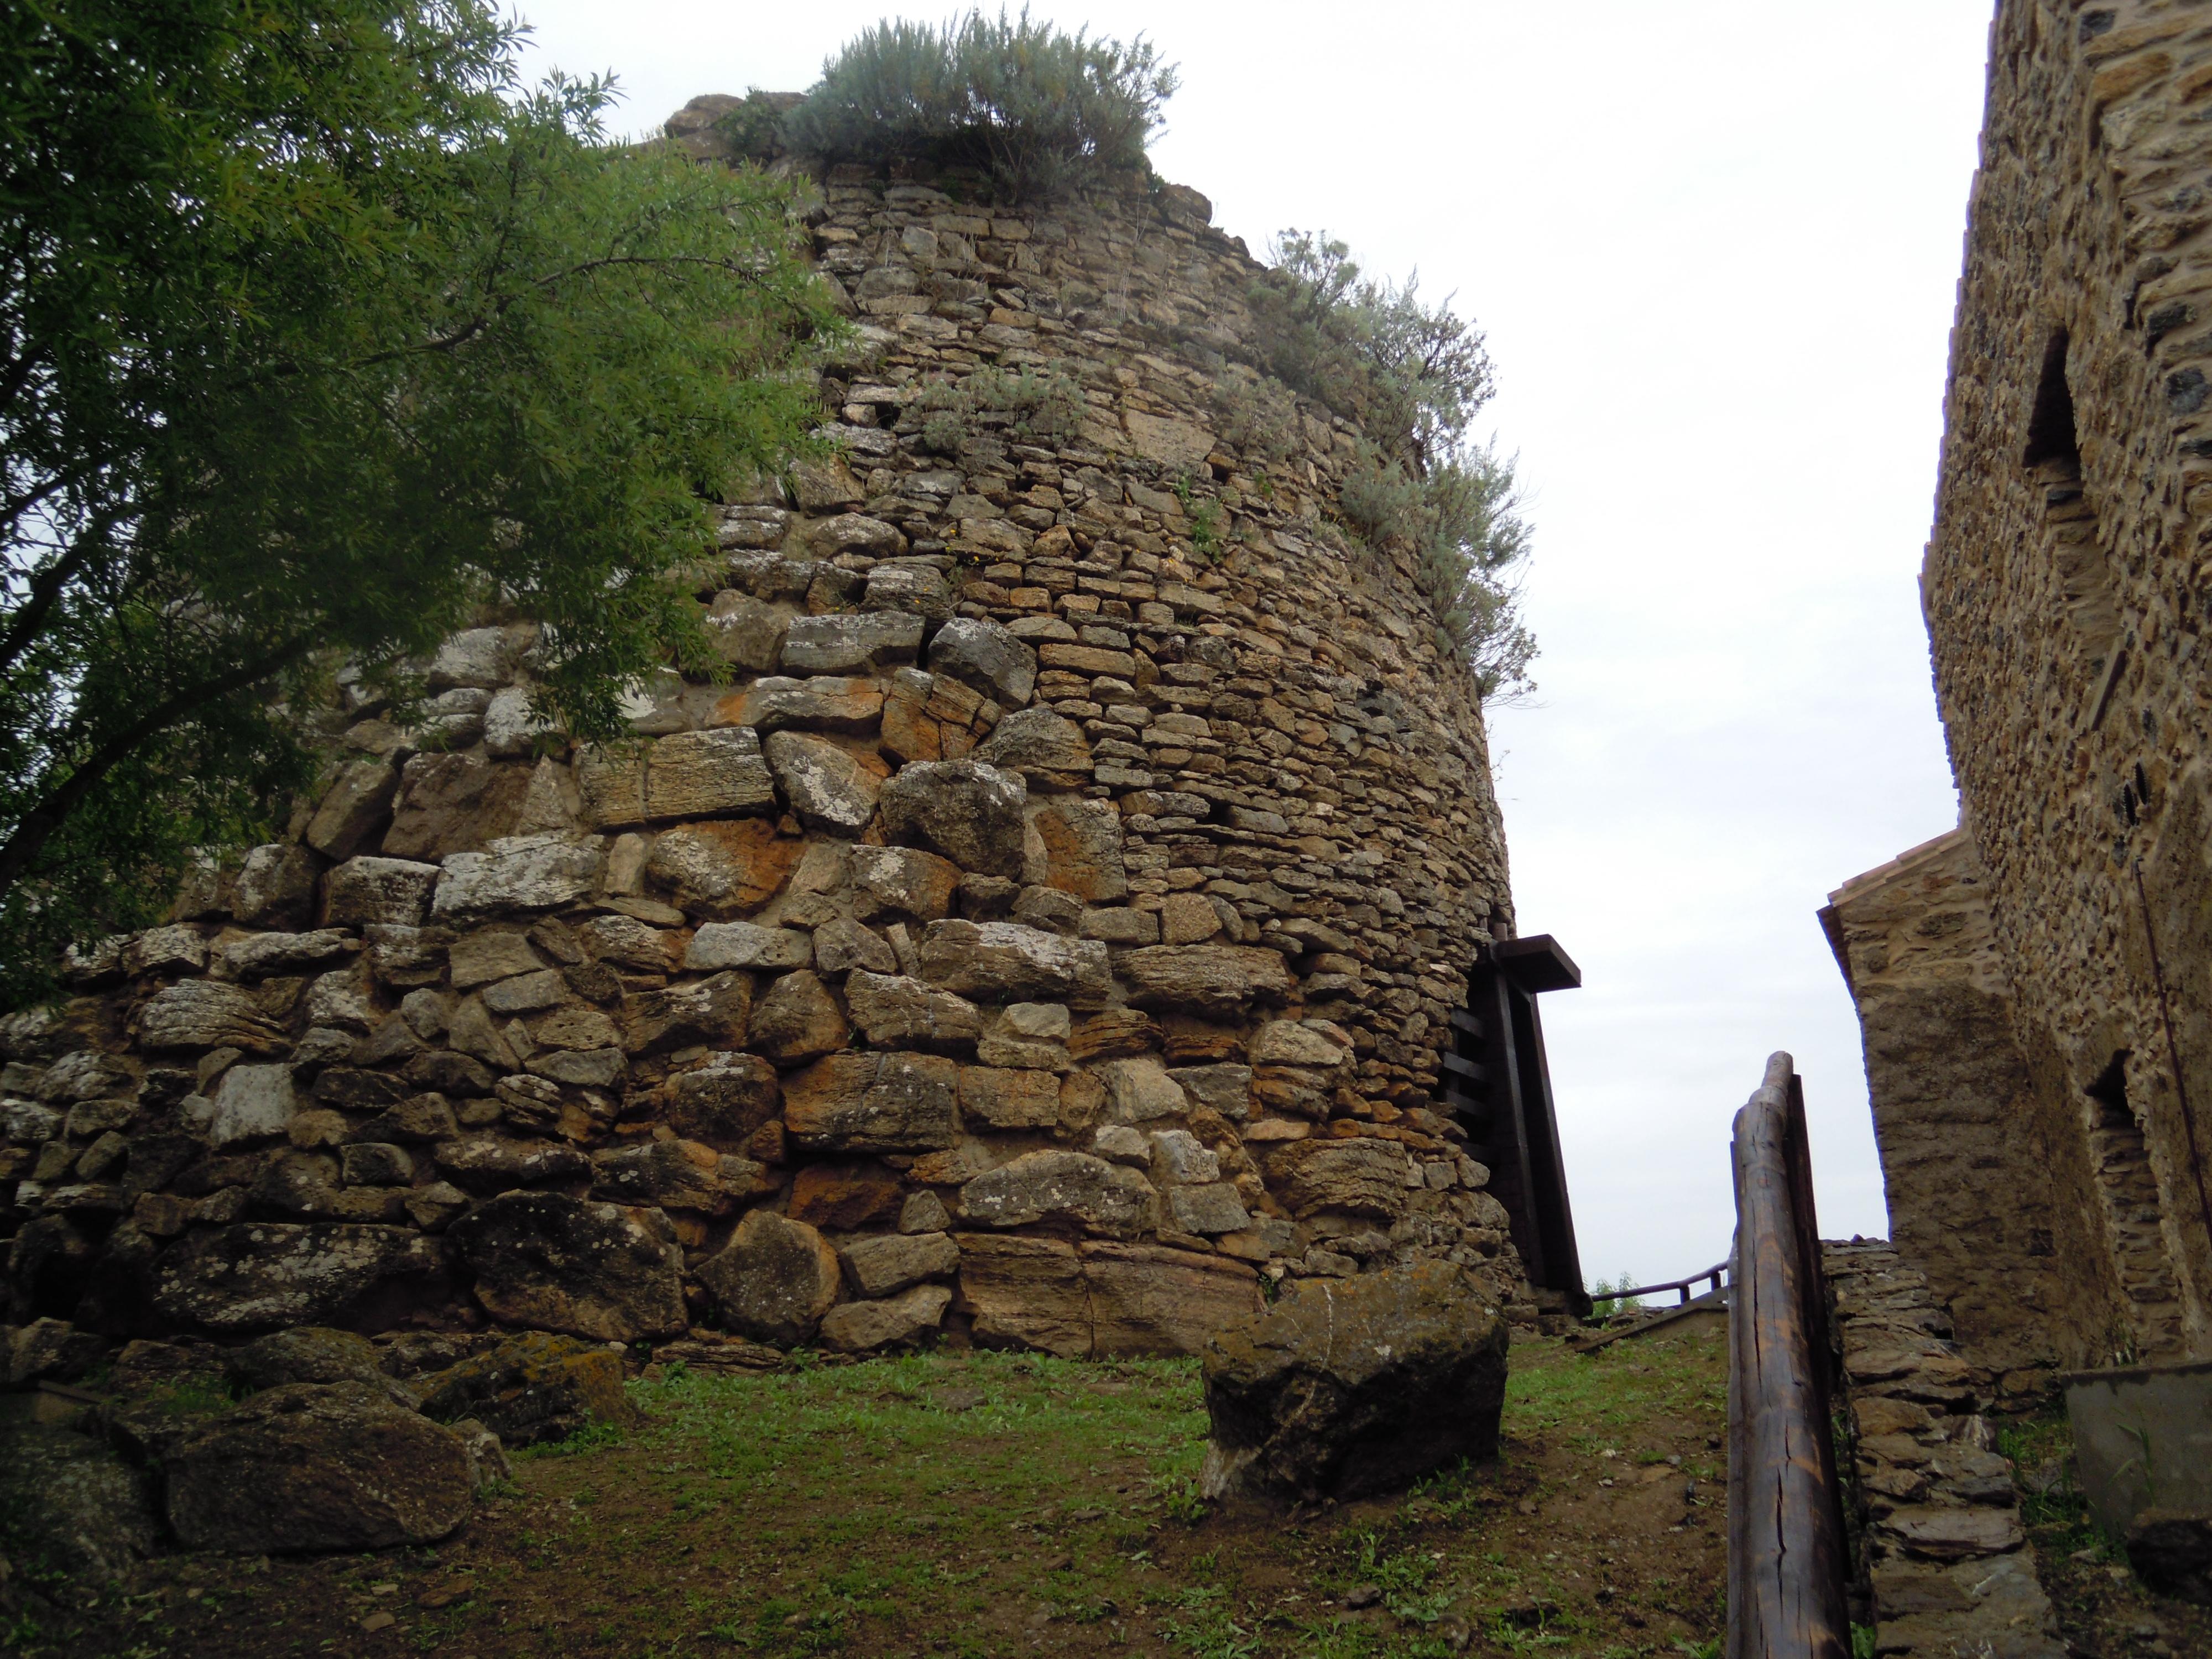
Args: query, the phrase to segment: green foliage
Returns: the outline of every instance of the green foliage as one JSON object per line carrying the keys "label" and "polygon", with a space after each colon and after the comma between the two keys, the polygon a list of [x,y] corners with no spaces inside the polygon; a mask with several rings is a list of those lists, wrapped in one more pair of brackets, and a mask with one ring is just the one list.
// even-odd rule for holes
{"label": "green foliage", "polygon": [[1276,378],[1234,363],[1224,365],[1212,391],[1218,434],[1249,462],[1261,466],[1286,461],[1300,447],[1301,418],[1295,394]]}
{"label": "green foliage", "polygon": [[1640,1297],[1620,1295],[1632,1286],[1636,1281],[1625,1272],[1616,1281],[1609,1282],[1601,1276],[1590,1287],[1592,1300],[1592,1318],[1599,1320],[1607,1319],[1619,1313],[1639,1310],[1645,1305]]}
{"label": "green foliage", "polygon": [[1052,439],[1071,436],[1077,431],[1087,406],[1079,383],[1058,365],[1041,372],[1027,367],[1013,373],[992,365],[957,380],[940,380],[928,383],[908,406],[911,416],[918,418],[925,446],[949,455],[980,430],[996,428],[1018,437]]}
{"label": "green foliage", "polygon": [[787,141],[795,149],[836,159],[878,162],[895,157],[985,166],[1000,186],[1017,198],[1056,192],[1109,170],[1141,167],[1149,138],[1162,125],[1161,106],[1176,88],[1176,72],[1141,35],[1127,44],[1030,21],[1026,8],[1017,20],[973,11],[939,27],[895,19],[869,28],[825,64],[823,78],[783,125]]}
{"label": "green foliage", "polygon": [[1471,440],[1468,428],[1492,393],[1492,368],[1482,338],[1443,302],[1431,307],[1420,297],[1417,276],[1403,284],[1364,279],[1344,242],[1292,229],[1279,235],[1272,252],[1276,263],[1253,287],[1249,299],[1267,375],[1359,423],[1369,439],[1341,484],[1340,507],[1372,544],[1408,550],[1436,623],[1439,648],[1466,659],[1486,699],[1525,693],[1535,642],[1520,621],[1514,574],[1530,550],[1510,459]]}
{"label": "green foliage", "polygon": [[1178,477],[1173,489],[1190,522],[1190,538],[1194,551],[1211,563],[1220,563],[1225,545],[1220,526],[1220,506],[1215,500],[1198,495],[1188,474]]}
{"label": "green foliage", "polygon": [[616,735],[623,686],[668,658],[706,666],[713,655],[693,598],[674,573],[711,540],[702,494],[745,468],[777,465],[811,424],[811,398],[793,370],[830,314],[793,246],[784,191],[761,178],[605,142],[601,82],[515,88],[517,30],[483,0],[45,0],[7,13],[0,82],[0,1006],[37,995],[59,944],[142,922],[155,912],[191,849],[259,838],[313,770],[309,746],[337,665],[349,658],[368,698],[406,700],[405,664],[491,605],[546,624],[538,712],[580,736]]}

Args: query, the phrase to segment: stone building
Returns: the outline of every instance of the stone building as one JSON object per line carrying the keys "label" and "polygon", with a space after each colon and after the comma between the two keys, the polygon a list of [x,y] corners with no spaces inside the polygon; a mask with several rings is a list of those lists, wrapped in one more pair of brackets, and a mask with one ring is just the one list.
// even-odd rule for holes
{"label": "stone building", "polygon": [[1936,521],[1922,580],[1938,699],[1963,810],[1959,830],[1845,885],[1823,915],[1860,1007],[1894,1234],[1951,1307],[1965,1353],[1991,1370],[2202,1356],[2212,1348],[2212,793],[2208,793],[2206,629],[2212,607],[2212,8],[2172,1],[2004,0],[1993,27],[1987,115],[1960,290]]}
{"label": "stone building", "polygon": [[[236,1333],[302,1322],[463,1330],[490,1320],[629,1343],[711,1331],[860,1350],[937,1331],[1065,1353],[1182,1351],[1260,1302],[1261,1279],[1443,1256],[1476,1269],[1516,1318],[1533,1307],[1488,1172],[1439,1108],[1439,1067],[1478,953],[1514,925],[1477,690],[1438,639],[1408,562],[1356,544],[1331,509],[1357,434],[1315,404],[1255,412],[1246,295],[1259,268],[1194,191],[1135,181],[1045,210],[982,206],[953,179],[843,167],[816,171],[804,228],[856,327],[821,384],[836,458],[728,502],[698,581],[732,674],[726,685],[667,678],[636,702],[635,749],[579,752],[526,720],[532,629],[492,616],[428,665],[436,718],[410,735],[368,703],[346,709],[330,783],[276,842],[195,884],[168,924],[83,954],[66,1005],[6,1023],[1,1165],[14,1316],[56,1316],[113,1333]],[[700,100],[670,130],[711,158],[717,101]]]}

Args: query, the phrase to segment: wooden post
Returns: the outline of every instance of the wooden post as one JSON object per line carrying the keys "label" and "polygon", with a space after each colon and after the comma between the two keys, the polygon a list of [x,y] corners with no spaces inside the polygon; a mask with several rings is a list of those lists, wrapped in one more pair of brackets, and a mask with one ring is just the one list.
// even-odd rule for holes
{"label": "wooden post", "polygon": [[1733,1163],[1738,1213],[1730,1316],[1729,1659],[1850,1659],[1842,1534],[1827,1409],[1830,1347],[1800,1099],[1790,1055],[1778,1053],[1768,1060],[1765,1081],[1735,1120]]}

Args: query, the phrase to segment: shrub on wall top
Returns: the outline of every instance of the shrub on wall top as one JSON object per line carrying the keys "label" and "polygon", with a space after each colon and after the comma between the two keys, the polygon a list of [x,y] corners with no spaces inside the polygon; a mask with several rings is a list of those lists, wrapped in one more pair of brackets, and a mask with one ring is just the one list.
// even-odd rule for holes
{"label": "shrub on wall top", "polygon": [[939,27],[894,19],[866,30],[825,64],[823,78],[785,121],[785,136],[792,148],[832,159],[869,161],[914,157],[983,166],[1015,197],[1047,194],[1104,171],[1141,167],[1149,137],[1162,125],[1161,106],[1176,88],[1176,73],[1141,36],[1127,44],[1033,22],[1025,10],[1017,20],[973,12]]}

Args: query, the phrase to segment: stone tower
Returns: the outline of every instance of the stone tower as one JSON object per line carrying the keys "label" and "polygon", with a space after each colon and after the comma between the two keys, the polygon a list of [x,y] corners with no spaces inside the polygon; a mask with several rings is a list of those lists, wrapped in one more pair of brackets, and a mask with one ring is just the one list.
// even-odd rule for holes
{"label": "stone tower", "polygon": [[[1523,1318],[1529,1298],[1486,1172],[1438,1109],[1439,1058],[1477,952],[1513,925],[1477,690],[1439,640],[1408,562],[1349,538],[1333,507],[1356,433],[1312,404],[1258,417],[1249,402],[1251,259],[1194,191],[1134,179],[1043,210],[996,208],[957,179],[816,167],[804,230],[856,325],[821,382],[836,457],[727,503],[697,580],[732,673],[721,685],[667,678],[637,699],[635,747],[580,752],[526,723],[532,630],[493,616],[428,664],[437,717],[410,737],[366,704],[349,710],[330,784],[277,842],[194,884],[169,923],[74,961],[70,1001],[6,1025],[4,1211],[15,1317],[52,1314],[120,1334],[337,1322],[368,1330],[528,1326],[630,1343],[712,1331],[858,1350],[931,1334],[1067,1353],[1184,1351],[1259,1303],[1262,1276],[1344,1274],[1422,1256],[1466,1263]],[[671,134],[714,162],[717,100],[698,100]]]}

